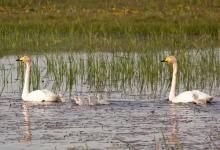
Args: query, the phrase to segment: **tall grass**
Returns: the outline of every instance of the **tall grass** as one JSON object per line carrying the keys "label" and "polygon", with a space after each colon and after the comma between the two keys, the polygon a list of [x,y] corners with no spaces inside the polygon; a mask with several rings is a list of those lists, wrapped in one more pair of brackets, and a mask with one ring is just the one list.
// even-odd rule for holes
{"label": "tall grass", "polygon": [[[1,56],[12,54],[30,53],[30,54],[42,52],[81,51],[104,51],[111,52],[124,51],[147,52],[150,50],[164,49],[191,48],[195,48],[214,47],[218,46],[218,28],[214,26],[207,27],[202,25],[198,26],[183,24],[179,26],[176,26],[172,24],[162,25],[158,25],[158,29],[155,24],[146,24],[137,26],[127,23],[126,25],[120,24],[120,27],[116,27],[113,23],[109,25],[103,25],[100,24],[89,27],[87,25],[75,24],[62,24],[54,27],[50,25],[14,25],[0,25],[1,34],[0,38],[1,44],[0,48]],[[77,28],[77,26],[82,26],[88,30],[85,31]],[[110,32],[108,28],[112,28]],[[210,28],[206,30],[205,27]],[[102,27],[96,27],[101,25]]]}
{"label": "tall grass", "polygon": [[150,50],[164,49],[195,48],[200,48],[215,47],[219,46],[219,20],[219,2],[215,1],[211,1],[204,3],[200,1],[184,0],[179,2],[169,1],[162,2],[157,0],[155,1],[127,1],[123,0],[117,1],[98,1],[92,2],[88,0],[82,1],[66,1],[58,0],[52,1],[48,0],[44,1],[38,1],[34,0],[30,1],[25,0],[13,2],[6,0],[0,1],[0,9],[3,13],[0,14],[0,42],[2,43],[0,47],[0,56],[11,54],[31,53],[65,51],[104,51],[113,52],[124,51],[147,52]]}

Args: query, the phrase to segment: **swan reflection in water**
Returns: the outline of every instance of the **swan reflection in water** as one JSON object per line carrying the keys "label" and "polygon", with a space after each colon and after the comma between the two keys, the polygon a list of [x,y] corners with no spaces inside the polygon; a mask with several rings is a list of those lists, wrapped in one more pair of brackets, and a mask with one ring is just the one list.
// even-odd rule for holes
{"label": "swan reflection in water", "polygon": [[24,101],[22,105],[24,118],[23,130],[23,134],[21,138],[19,139],[19,143],[28,143],[30,142],[32,138],[32,134],[30,126],[30,124],[29,111],[28,113],[29,108],[31,105],[25,102]]}
{"label": "swan reflection in water", "polygon": [[156,138],[155,137],[156,146],[155,144],[155,149],[160,149],[160,146],[164,144],[165,144],[167,150],[168,149],[176,149],[176,145],[177,147],[180,143],[180,142],[177,136],[178,130],[178,121],[176,113],[176,108],[175,104],[171,104],[170,107],[171,111],[170,109],[171,116],[170,114],[171,120],[171,125],[172,129],[171,131],[171,135],[168,135],[169,131],[171,130],[167,129],[169,130],[163,130],[161,131],[162,133],[163,138],[161,142]]}
{"label": "swan reflection in water", "polygon": [[176,109],[176,105],[175,104],[171,104],[171,116],[172,126],[172,130],[171,137],[169,141],[171,145],[175,145],[178,144],[179,141],[177,137],[177,123],[178,119],[177,121]]}

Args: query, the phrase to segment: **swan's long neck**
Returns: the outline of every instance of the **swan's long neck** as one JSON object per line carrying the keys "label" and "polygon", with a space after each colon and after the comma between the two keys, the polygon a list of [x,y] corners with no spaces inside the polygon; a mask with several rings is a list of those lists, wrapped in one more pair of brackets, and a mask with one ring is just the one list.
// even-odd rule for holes
{"label": "swan's long neck", "polygon": [[173,101],[171,100],[175,97],[175,93],[176,81],[177,67],[177,65],[176,61],[174,64],[173,62],[173,72],[172,79],[171,88],[169,96],[169,100],[170,100]]}
{"label": "swan's long neck", "polygon": [[31,64],[30,63],[26,63],[26,68],[24,82],[23,90],[22,97],[28,94],[29,92],[29,78],[30,74]]}

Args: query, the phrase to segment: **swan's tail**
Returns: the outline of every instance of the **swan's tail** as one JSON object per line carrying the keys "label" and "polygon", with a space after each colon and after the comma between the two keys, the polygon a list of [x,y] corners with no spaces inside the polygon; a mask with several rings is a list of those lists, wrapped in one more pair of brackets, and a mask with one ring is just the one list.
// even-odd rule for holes
{"label": "swan's tail", "polygon": [[203,104],[210,103],[213,99],[215,97],[211,96],[208,96],[210,97],[207,97],[203,99],[194,100],[195,103],[198,104]]}
{"label": "swan's tail", "polygon": [[215,97],[211,96],[206,100],[206,104],[207,103],[211,102],[214,98]]}
{"label": "swan's tail", "polygon": [[66,101],[66,96],[65,98],[62,94],[58,94],[58,97],[59,101],[64,102]]}

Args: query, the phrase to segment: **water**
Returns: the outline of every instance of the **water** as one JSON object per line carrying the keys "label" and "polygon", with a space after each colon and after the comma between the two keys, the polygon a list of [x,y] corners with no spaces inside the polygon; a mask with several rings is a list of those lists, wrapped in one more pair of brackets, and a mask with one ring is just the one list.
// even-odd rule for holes
{"label": "water", "polygon": [[82,107],[76,106],[70,99],[65,103],[44,104],[42,105],[37,104],[33,105],[23,102],[19,99],[2,98],[1,105],[1,134],[0,138],[1,144],[1,148],[16,149],[52,149],[83,148],[89,147],[89,149],[127,149],[134,146],[134,149],[154,149],[156,141],[160,143],[161,148],[165,146],[163,136],[165,134],[168,146],[173,146],[179,141],[185,149],[202,149],[215,148],[220,146],[219,131],[219,121],[220,115],[219,107],[220,103],[217,98],[213,103],[203,106],[199,106],[191,104],[183,105],[174,105],[164,100],[141,100],[129,101],[115,100],[108,106]]}
{"label": "water", "polygon": [[[161,149],[177,148],[190,149],[219,149],[220,145],[220,104],[219,87],[217,83],[209,86],[209,84],[189,84],[193,87],[198,87],[203,90],[216,96],[212,103],[205,105],[183,104],[172,104],[165,99],[169,91],[169,84],[170,80],[164,81],[160,76],[151,83],[147,82],[143,85],[145,90],[139,90],[140,83],[132,77],[124,83],[119,82],[120,78],[112,84],[99,86],[91,86],[89,80],[94,78],[87,78],[88,71],[86,77],[77,72],[75,77],[82,80],[74,83],[72,89],[66,89],[65,81],[69,79],[64,79],[58,88],[54,87],[55,79],[51,74],[47,73],[47,67],[45,67],[45,57],[41,56],[33,56],[33,61],[38,60],[38,64],[40,71],[40,83],[39,88],[43,88],[52,89],[57,92],[63,92],[67,99],[65,103],[50,103],[36,104],[23,102],[20,97],[22,90],[22,80],[17,69],[19,67],[15,60],[15,56],[4,57],[0,60],[4,67],[1,71],[1,83],[3,88],[0,103],[0,118],[1,122],[0,127],[0,149],[61,149],[145,149],[156,149],[157,146]],[[106,99],[110,101],[111,105],[96,106],[92,107],[86,106],[77,106],[73,101],[74,95],[81,95],[85,97],[98,92],[102,93]],[[216,79],[216,75],[212,72],[206,73],[199,76],[205,78],[212,77]],[[83,60],[87,59],[86,55],[77,54],[76,56],[80,55]],[[186,87],[179,86],[178,90],[181,91]],[[181,85],[185,81],[181,79],[179,84]],[[128,84],[130,80],[134,84]],[[164,69],[169,68],[164,65]],[[8,82],[4,83],[5,79]],[[167,75],[169,70],[167,69]],[[106,82],[111,83],[111,81]]]}

